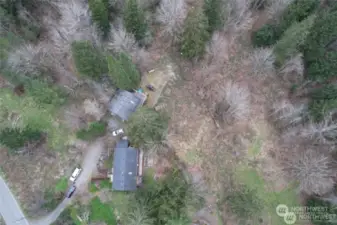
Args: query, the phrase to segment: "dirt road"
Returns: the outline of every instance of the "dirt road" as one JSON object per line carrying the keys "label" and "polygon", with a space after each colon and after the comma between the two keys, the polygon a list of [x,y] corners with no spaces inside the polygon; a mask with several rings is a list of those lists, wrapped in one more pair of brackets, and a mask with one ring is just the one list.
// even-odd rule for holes
{"label": "dirt road", "polygon": [[[55,210],[46,216],[36,220],[32,220],[28,221],[24,216],[24,214],[21,210],[15,199],[3,180],[2,180],[0,176],[0,191],[1,195],[0,200],[0,212],[3,216],[7,224],[8,225],[16,224],[19,225],[49,225],[56,221],[56,220],[65,208],[71,204],[73,197],[70,199],[64,199],[58,206]],[[103,140],[99,139],[88,146],[82,165],[82,172],[78,178],[75,184],[77,189],[74,196],[78,195],[87,191],[89,183],[91,179],[92,172],[96,170],[96,164],[98,161],[100,156],[104,149],[104,145]]]}

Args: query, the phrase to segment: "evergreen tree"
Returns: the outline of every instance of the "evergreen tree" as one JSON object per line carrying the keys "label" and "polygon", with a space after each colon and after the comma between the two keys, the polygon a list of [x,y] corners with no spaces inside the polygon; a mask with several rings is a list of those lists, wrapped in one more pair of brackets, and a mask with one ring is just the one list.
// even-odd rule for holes
{"label": "evergreen tree", "polygon": [[27,127],[22,130],[21,130],[17,128],[7,128],[3,129],[0,133],[0,143],[4,145],[9,148],[11,152],[16,150],[19,148],[24,146],[26,142],[32,141],[36,141],[40,139],[41,137],[41,132],[36,130],[31,129]]}
{"label": "evergreen tree", "polygon": [[296,22],[291,25],[283,34],[281,38],[276,44],[274,48],[274,52],[276,56],[276,65],[279,66],[283,65],[286,60],[289,59],[294,56],[300,51],[300,47],[303,45],[311,27],[313,25],[316,15],[314,14],[308,17],[304,20],[300,22]]}
{"label": "evergreen tree", "polygon": [[107,36],[110,30],[109,13],[109,6],[107,1],[105,0],[89,0],[89,7],[92,13],[92,18],[95,23],[97,23],[98,26],[102,32],[105,37]]}
{"label": "evergreen tree", "polygon": [[197,56],[201,56],[205,50],[205,45],[208,40],[210,36],[208,31],[209,27],[207,19],[202,10],[197,8],[191,11],[190,11],[186,19],[185,23],[185,27],[182,38],[181,48],[181,52],[184,57],[188,58],[192,58]]}
{"label": "evergreen tree", "polygon": [[158,143],[164,138],[164,134],[168,126],[168,122],[167,118],[163,116],[159,113],[153,109],[144,106],[138,109],[130,118],[128,122],[127,133],[130,139],[134,146],[139,147],[145,143],[152,142]]}
{"label": "evergreen tree", "polygon": [[135,38],[139,41],[143,39],[145,36],[148,29],[148,26],[146,22],[145,15],[142,9],[138,6],[137,1],[138,0],[128,0],[126,6],[124,13],[124,22],[127,32],[134,34]]}
{"label": "evergreen tree", "polygon": [[315,21],[313,25],[310,30],[306,40],[302,47],[303,57],[305,63],[306,69],[306,74],[307,79],[319,81],[323,81],[332,77],[336,77],[337,63],[337,51],[333,46],[337,39],[337,11],[322,10],[317,16]]}
{"label": "evergreen tree", "polygon": [[85,41],[77,41],[72,43],[72,52],[75,64],[77,69],[80,74],[86,76],[97,79],[103,74],[107,73],[107,64],[105,56],[100,51],[100,50],[94,47],[91,42]]}
{"label": "evergreen tree", "polygon": [[109,71],[109,75],[116,86],[121,89],[128,90],[136,89],[138,86],[140,82],[140,75],[136,67],[131,60],[125,53],[120,53],[117,57],[109,56],[107,58]]}
{"label": "evergreen tree", "polygon": [[221,6],[221,0],[205,0],[204,7],[204,13],[208,19],[209,28],[208,29],[209,33],[211,33],[222,26],[223,22]]}

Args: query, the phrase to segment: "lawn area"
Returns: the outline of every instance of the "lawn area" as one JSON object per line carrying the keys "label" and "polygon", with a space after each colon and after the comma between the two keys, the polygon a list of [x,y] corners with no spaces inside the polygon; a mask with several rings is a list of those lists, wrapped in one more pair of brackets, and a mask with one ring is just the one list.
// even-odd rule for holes
{"label": "lawn area", "polygon": [[94,193],[100,191],[102,189],[111,189],[112,184],[111,184],[110,180],[106,179],[106,180],[97,181],[93,181],[89,183],[89,192]]}
{"label": "lawn area", "polygon": [[55,186],[54,191],[54,192],[58,193],[56,192],[65,192],[67,190],[68,186],[68,179],[67,177],[64,177],[60,178]]}
{"label": "lawn area", "polygon": [[112,191],[111,194],[112,198],[111,205],[115,210],[115,215],[117,215],[122,218],[121,219],[123,222],[123,216],[126,215],[128,211],[129,201],[130,196],[132,193],[116,191]]}
{"label": "lawn area", "polygon": [[93,222],[104,222],[108,225],[117,225],[116,216],[115,218],[113,207],[112,207],[108,204],[102,203],[98,197],[96,197],[92,199],[90,203],[90,221]]}
{"label": "lawn area", "polygon": [[272,189],[258,173],[255,169],[247,167],[245,168],[240,168],[237,173],[237,176],[240,182],[244,183],[248,187],[255,190],[257,195],[264,203],[264,209],[262,213],[266,215],[270,220],[271,224],[276,225],[284,225],[285,223],[283,219],[276,214],[276,209],[277,205],[281,204],[285,204],[289,207],[296,206],[301,206],[297,201],[297,196],[294,187],[289,187],[279,192],[272,191]]}
{"label": "lawn area", "polygon": [[145,170],[144,168],[143,181],[143,188],[150,187],[154,185],[156,181],[153,178],[155,174],[155,170],[152,168],[146,168]]}

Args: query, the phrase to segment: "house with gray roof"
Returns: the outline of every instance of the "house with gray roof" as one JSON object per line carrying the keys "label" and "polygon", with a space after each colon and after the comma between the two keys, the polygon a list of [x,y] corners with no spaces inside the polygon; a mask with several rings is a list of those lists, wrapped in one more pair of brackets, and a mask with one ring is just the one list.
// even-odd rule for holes
{"label": "house with gray roof", "polygon": [[143,93],[138,91],[132,92],[127,91],[123,90],[119,90],[116,94],[110,103],[110,105],[109,109],[112,115],[119,117],[120,119],[124,121],[128,120],[128,119],[132,113],[136,111],[136,109],[144,103],[146,99],[146,95]]}
{"label": "house with gray roof", "polygon": [[114,158],[112,176],[113,176],[112,181],[112,186],[113,190],[122,191],[133,191],[137,189],[138,170],[139,162],[139,151],[134,148],[129,146],[128,140],[119,140],[116,145],[114,153]]}

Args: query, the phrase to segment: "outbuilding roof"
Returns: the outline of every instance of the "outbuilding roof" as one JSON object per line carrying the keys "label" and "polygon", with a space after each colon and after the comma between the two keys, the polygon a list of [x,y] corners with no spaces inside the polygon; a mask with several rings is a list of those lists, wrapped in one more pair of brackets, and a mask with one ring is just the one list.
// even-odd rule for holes
{"label": "outbuilding roof", "polygon": [[132,191],[137,189],[137,185],[138,155],[138,150],[132,147],[128,146],[128,140],[120,140],[117,144],[114,154],[113,175],[113,180],[112,189],[120,191]]}
{"label": "outbuilding roof", "polygon": [[130,92],[122,90],[118,91],[110,103],[110,110],[111,114],[117,116],[124,121],[128,119],[131,114],[136,111],[137,107],[143,104],[145,100],[146,96],[143,94],[136,92]]}

